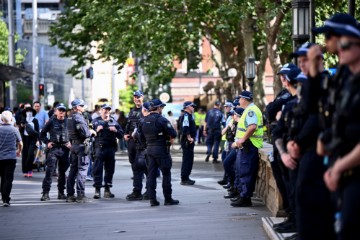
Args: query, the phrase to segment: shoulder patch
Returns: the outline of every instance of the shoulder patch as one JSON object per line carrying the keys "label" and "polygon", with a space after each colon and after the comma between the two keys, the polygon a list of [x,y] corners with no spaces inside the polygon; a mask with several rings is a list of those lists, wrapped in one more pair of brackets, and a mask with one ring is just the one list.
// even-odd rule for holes
{"label": "shoulder patch", "polygon": [[254,116],[254,112],[253,111],[249,111],[248,114],[249,117],[253,117]]}
{"label": "shoulder patch", "polygon": [[286,93],[280,96],[280,98],[284,100],[290,98],[291,97],[290,93]]}
{"label": "shoulder patch", "polygon": [[189,122],[188,115],[184,115],[183,123],[182,126],[184,127],[188,126],[187,127],[189,126]]}
{"label": "shoulder patch", "polygon": [[168,121],[167,126],[169,128],[171,128],[172,127],[170,123]]}

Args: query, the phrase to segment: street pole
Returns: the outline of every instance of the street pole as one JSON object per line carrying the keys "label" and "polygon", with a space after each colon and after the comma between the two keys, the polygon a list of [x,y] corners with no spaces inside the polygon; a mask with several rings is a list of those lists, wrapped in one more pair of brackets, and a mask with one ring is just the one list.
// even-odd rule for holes
{"label": "street pole", "polygon": [[348,12],[351,16],[355,17],[355,0],[348,0]]}
{"label": "street pole", "polygon": [[[15,66],[15,61],[14,40],[14,29],[13,8],[13,2],[12,0],[8,0],[8,27],[9,29],[8,44],[9,66]],[[9,104],[11,109],[15,106],[17,101],[16,96],[16,83],[15,79],[9,79],[10,80],[9,95]]]}
{"label": "street pole", "polygon": [[[119,107],[118,101],[119,103],[119,96],[116,81],[116,73],[117,69],[116,68],[115,61],[113,61],[112,64],[112,72],[111,76],[112,90],[112,110],[114,111]],[[141,87],[140,83],[139,86],[140,87]]]}
{"label": "street pole", "polygon": [[38,100],[37,82],[38,76],[38,65],[37,46],[37,36],[38,36],[37,32],[38,28],[37,19],[37,0],[33,0],[32,3],[33,12],[32,25],[32,63],[33,79],[32,83],[33,97],[33,101]]}

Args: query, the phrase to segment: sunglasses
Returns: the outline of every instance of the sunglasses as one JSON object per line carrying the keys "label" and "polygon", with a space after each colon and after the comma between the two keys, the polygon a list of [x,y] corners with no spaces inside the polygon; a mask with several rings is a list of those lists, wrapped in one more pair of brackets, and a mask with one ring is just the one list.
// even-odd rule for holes
{"label": "sunglasses", "polygon": [[346,42],[342,41],[344,42],[338,42],[338,46],[341,50],[346,51],[344,50],[349,50],[353,45],[358,46],[360,46],[360,42],[352,42],[350,41]]}
{"label": "sunglasses", "polygon": [[140,96],[133,96],[134,98],[139,99],[142,97]]}
{"label": "sunglasses", "polygon": [[58,109],[59,112],[66,112],[66,110],[62,109]]}

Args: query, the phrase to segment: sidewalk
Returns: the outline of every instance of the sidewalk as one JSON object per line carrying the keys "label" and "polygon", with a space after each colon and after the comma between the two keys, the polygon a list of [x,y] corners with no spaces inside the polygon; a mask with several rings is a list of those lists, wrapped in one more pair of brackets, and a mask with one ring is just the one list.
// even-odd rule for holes
{"label": "sidewalk", "polygon": [[111,239],[195,239],[225,239],[230,240],[269,239],[263,229],[261,218],[271,215],[260,199],[253,198],[253,207],[245,208],[234,208],[230,206],[230,201],[223,198],[226,192],[217,182],[222,176],[223,172],[221,164],[204,163],[206,146],[201,145],[195,147],[195,162],[191,177],[197,182],[194,186],[180,186],[181,151],[177,150],[180,145],[175,145],[175,150],[172,150],[173,162],[172,176],[173,198],[181,201],[179,206],[164,206],[161,185],[161,178],[158,179],[157,197],[161,204],[159,207],[150,207],[148,201],[138,201],[130,202],[125,200],[125,196],[132,191],[131,169],[126,153],[118,153],[112,191],[115,195],[115,199],[104,199],[96,200],[92,199],[94,192],[91,181],[86,183],[86,195],[90,198],[88,203],[83,204],[73,203],[67,203],[62,200],[57,200],[56,178],[54,178],[50,195],[51,201],[41,203],[41,183],[45,172],[35,173],[33,179],[24,179],[21,174],[21,164],[18,160],[12,194],[11,208],[0,208],[0,235],[2,240],[13,239],[84,239],[88,240]]}

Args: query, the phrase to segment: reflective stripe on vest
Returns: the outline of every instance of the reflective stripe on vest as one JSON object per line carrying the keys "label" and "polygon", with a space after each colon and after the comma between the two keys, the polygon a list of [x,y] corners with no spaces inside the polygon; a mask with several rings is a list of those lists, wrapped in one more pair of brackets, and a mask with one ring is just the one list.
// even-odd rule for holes
{"label": "reflective stripe on vest", "polygon": [[246,117],[249,111],[253,111],[256,115],[258,120],[256,129],[252,136],[251,135],[250,140],[255,147],[260,148],[263,146],[263,119],[262,114],[260,110],[257,106],[253,105],[246,108],[239,121],[238,126],[236,133],[236,138],[242,138],[245,134],[247,129],[246,128],[245,123]]}

